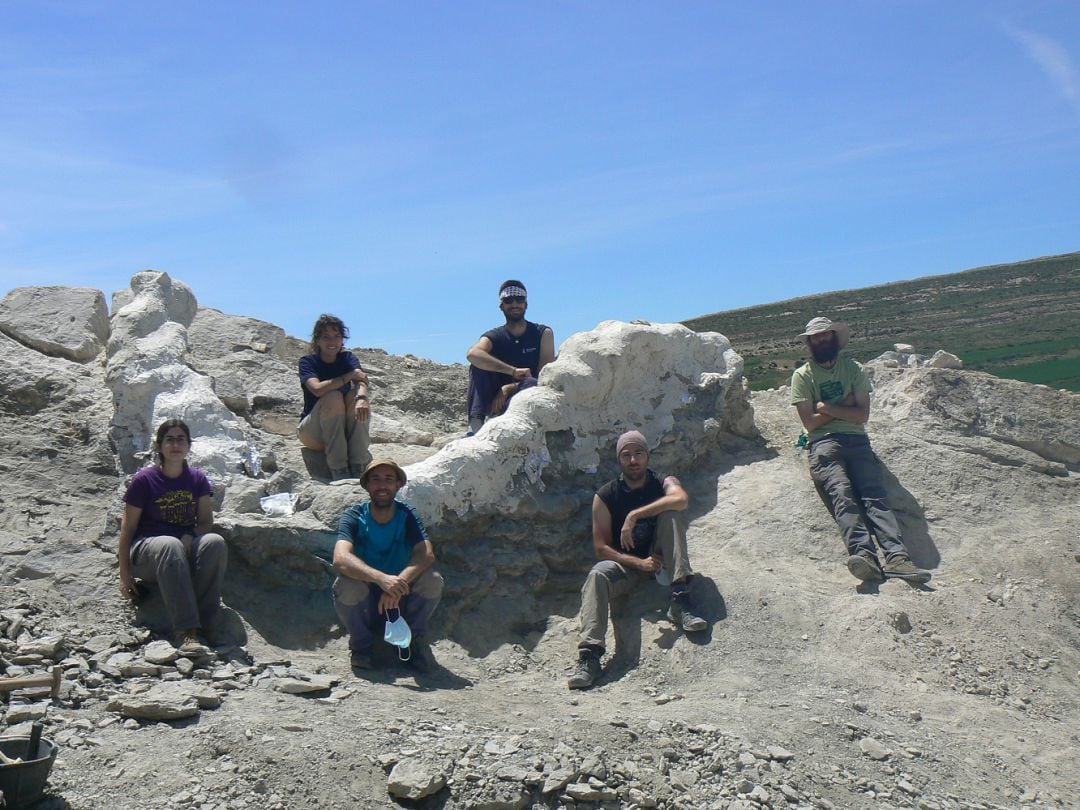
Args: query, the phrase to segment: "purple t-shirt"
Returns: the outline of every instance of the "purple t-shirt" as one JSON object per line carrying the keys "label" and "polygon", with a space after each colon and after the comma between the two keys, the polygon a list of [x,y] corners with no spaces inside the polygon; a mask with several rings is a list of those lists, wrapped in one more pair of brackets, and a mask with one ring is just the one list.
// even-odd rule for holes
{"label": "purple t-shirt", "polygon": [[193,532],[197,522],[197,507],[199,499],[206,495],[212,495],[212,486],[206,475],[200,470],[185,464],[183,472],[176,478],[166,477],[160,467],[156,465],[139,470],[133,477],[124,497],[124,503],[143,509],[134,538],[164,536],[172,536],[178,538]]}

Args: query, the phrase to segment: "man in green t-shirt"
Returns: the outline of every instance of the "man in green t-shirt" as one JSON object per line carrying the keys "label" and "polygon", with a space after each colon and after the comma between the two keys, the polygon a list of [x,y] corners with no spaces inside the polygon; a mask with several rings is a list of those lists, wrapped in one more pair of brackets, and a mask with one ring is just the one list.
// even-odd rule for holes
{"label": "man in green t-shirt", "polygon": [[[794,370],[791,381],[791,400],[807,433],[811,476],[838,525],[849,552],[848,570],[862,581],[877,581],[889,576],[922,583],[930,580],[930,573],[913,565],[902,541],[898,523],[889,505],[883,482],[882,465],[871,448],[864,426],[869,417],[871,384],[865,370],[854,359],[838,354],[849,340],[850,332],[846,325],[818,316],[809,322],[801,336],[805,341],[813,359]],[[880,565],[873,537],[885,555],[884,567]]]}

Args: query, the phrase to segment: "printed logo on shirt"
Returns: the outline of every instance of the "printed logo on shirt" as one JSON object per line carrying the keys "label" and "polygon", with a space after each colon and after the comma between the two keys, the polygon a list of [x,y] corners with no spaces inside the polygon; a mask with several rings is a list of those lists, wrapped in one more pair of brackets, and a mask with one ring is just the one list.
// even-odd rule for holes
{"label": "printed logo on shirt", "polygon": [[837,380],[833,380],[821,384],[820,388],[821,392],[821,400],[827,403],[835,403],[843,400],[844,396],[842,382]]}
{"label": "printed logo on shirt", "polygon": [[187,490],[173,490],[166,493],[155,501],[159,509],[162,521],[179,526],[185,526],[193,524],[195,520],[195,507],[193,493]]}

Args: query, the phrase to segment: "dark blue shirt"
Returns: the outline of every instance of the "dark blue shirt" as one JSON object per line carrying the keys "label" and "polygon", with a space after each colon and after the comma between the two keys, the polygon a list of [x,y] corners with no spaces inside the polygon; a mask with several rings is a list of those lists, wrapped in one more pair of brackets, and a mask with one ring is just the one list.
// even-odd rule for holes
{"label": "dark blue shirt", "polygon": [[[329,363],[324,362],[318,353],[302,356],[299,362],[299,371],[300,381],[304,398],[304,406],[301,418],[309,414],[319,399],[307,389],[305,383],[307,379],[314,377],[320,382],[339,377],[353,370],[361,369],[360,362],[352,352],[346,351],[340,351],[333,362]],[[340,389],[343,395],[348,394],[352,387],[351,381]]]}
{"label": "dark blue shirt", "polygon": [[[484,333],[482,337],[488,338],[492,344],[491,355],[515,368],[529,368],[533,377],[539,376],[540,349],[543,333],[549,328],[545,325],[526,321],[526,329],[520,337],[512,335],[506,325],[499,326]],[[512,381],[512,377],[505,375],[508,382]]]}

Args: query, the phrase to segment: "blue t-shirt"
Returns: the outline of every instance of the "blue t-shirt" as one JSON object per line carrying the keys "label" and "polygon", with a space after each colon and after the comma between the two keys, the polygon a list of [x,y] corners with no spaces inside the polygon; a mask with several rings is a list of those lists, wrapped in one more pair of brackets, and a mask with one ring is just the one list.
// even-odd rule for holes
{"label": "blue t-shirt", "polygon": [[[348,351],[340,351],[333,362],[329,363],[323,361],[319,353],[302,356],[299,362],[299,376],[304,399],[304,406],[301,418],[310,413],[318,401],[317,397],[309,391],[305,384],[308,379],[314,377],[320,382],[341,376],[353,370],[361,369],[361,364],[354,354]],[[343,395],[348,394],[352,386],[351,382],[340,389]]]}
{"label": "blue t-shirt", "polygon": [[142,510],[134,538],[169,536],[180,538],[193,532],[197,523],[197,506],[200,498],[212,494],[212,486],[206,475],[199,469],[185,464],[182,474],[175,478],[166,477],[160,466],[156,465],[139,470],[133,477],[124,496],[124,502]]}
{"label": "blue t-shirt", "polygon": [[422,521],[412,504],[396,499],[394,517],[387,524],[380,523],[372,517],[370,501],[359,503],[348,509],[339,520],[338,539],[353,543],[353,552],[368,565],[384,573],[397,575],[409,564],[416,544],[427,540],[427,534]]}

